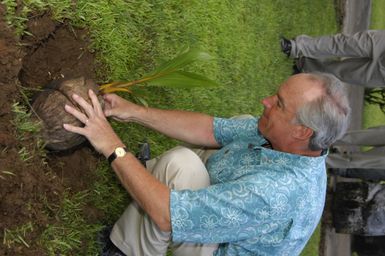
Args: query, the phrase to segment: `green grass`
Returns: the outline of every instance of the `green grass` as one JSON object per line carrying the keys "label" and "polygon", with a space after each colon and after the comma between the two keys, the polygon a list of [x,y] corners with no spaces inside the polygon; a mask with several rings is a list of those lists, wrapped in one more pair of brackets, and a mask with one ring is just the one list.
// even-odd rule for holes
{"label": "green grass", "polygon": [[372,4],[371,13],[372,11],[371,20],[371,26],[370,24],[371,29],[385,29],[385,0],[372,0]]}
{"label": "green grass", "polygon": [[9,248],[11,248],[11,246],[15,246],[17,244],[25,246],[29,248],[30,246],[25,240],[25,236],[26,237],[28,233],[33,231],[33,226],[32,222],[28,222],[24,224],[11,230],[10,230],[6,228],[4,229],[3,240],[3,245]]}
{"label": "green grass", "polygon": [[319,254],[319,248],[321,228],[321,224],[319,224],[314,232],[314,234],[313,235],[304,249],[301,254],[301,256],[318,256]]}
{"label": "green grass", "polygon": [[[98,83],[114,80],[128,80],[136,78],[151,70],[163,60],[171,58],[186,45],[199,47],[213,55],[214,60],[208,63],[193,65],[189,71],[200,72],[223,85],[219,88],[209,89],[174,90],[154,87],[144,89],[149,106],[172,109],[176,108],[195,111],[202,111],[213,115],[228,117],[246,113],[257,115],[262,111],[261,98],[274,93],[279,84],[291,74],[292,62],[281,53],[278,41],[280,35],[291,37],[301,34],[318,35],[337,33],[333,0],[298,0],[294,1],[278,0],[206,1],[202,0],[190,1],[179,0],[161,1],[134,0],[130,1],[117,0],[113,1],[101,0],[92,1],[78,0],[74,5],[72,0],[48,0],[43,3],[38,0],[25,1],[25,8],[20,13],[26,16],[31,9],[52,8],[54,17],[59,20],[68,18],[73,26],[88,27],[92,38],[92,47],[96,52],[98,61],[103,68],[98,71]],[[101,223],[113,223],[122,211],[128,199],[127,195],[111,172],[107,164],[101,163],[97,171],[97,180],[87,197],[87,202],[91,202],[107,214]],[[172,146],[175,142],[135,124],[121,124],[113,122],[113,126],[129,148],[135,151],[139,142],[146,138],[151,144],[153,154],[156,155]],[[26,17],[15,17],[13,8],[15,1],[5,0],[11,15],[8,19],[9,23],[17,28],[18,33],[23,34],[23,23]],[[84,239],[82,234],[76,235],[75,243],[70,243],[61,234],[42,237],[48,244],[51,237],[65,245],[70,245],[70,250],[79,252],[77,241]],[[96,228],[83,219],[75,224],[80,231],[90,237],[96,233]],[[57,214],[59,220],[56,230],[66,229],[71,234],[74,225],[64,220],[65,216]],[[77,217],[78,209],[86,204],[72,199],[79,203],[76,208],[69,208]],[[306,249],[305,255],[318,255],[318,249]],[[312,248],[318,248],[319,231],[311,244],[318,244]],[[48,251],[68,250],[63,248]],[[51,227],[46,230],[55,230]]]}
{"label": "green grass", "polygon": [[98,248],[95,234],[103,228],[103,224],[88,223],[86,217],[88,215],[83,213],[83,208],[84,204],[88,203],[90,199],[90,194],[87,192],[81,192],[74,194],[66,192],[60,205],[50,205],[46,204],[47,210],[47,214],[54,216],[54,218],[58,220],[55,224],[49,224],[41,236],[39,242],[46,250],[49,255],[97,255]]}
{"label": "green grass", "polygon": [[14,118],[13,123],[17,129],[17,138],[20,140],[26,140],[25,136],[28,136],[28,133],[35,133],[39,132],[41,127],[39,123],[31,119],[32,114],[28,111],[27,107],[23,105],[19,102],[16,102],[12,104],[12,111],[14,115]]}
{"label": "green grass", "polygon": [[29,110],[29,108],[23,104],[19,102],[14,102],[11,107],[13,115],[12,123],[16,128],[15,134],[18,141],[22,141],[29,145],[25,146],[19,149],[18,153],[20,158],[23,162],[27,162],[35,156],[35,155],[41,158],[42,163],[46,164],[46,156],[45,145],[42,139],[37,135],[41,128],[41,123],[36,119],[32,119],[33,115]]}

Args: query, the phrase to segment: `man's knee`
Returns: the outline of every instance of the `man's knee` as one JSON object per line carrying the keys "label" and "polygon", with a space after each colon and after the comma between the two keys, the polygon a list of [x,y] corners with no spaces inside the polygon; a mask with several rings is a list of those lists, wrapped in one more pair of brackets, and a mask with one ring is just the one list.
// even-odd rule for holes
{"label": "man's knee", "polygon": [[162,155],[153,162],[149,163],[153,175],[158,179],[173,189],[197,189],[209,186],[209,178],[206,167],[197,154],[188,148],[179,146],[170,150]]}

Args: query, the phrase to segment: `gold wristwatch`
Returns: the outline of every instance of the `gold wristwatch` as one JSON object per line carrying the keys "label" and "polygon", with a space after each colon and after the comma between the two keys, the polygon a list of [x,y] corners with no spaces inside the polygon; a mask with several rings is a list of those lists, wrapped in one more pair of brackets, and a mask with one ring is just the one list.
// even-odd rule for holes
{"label": "gold wristwatch", "polygon": [[124,157],[126,155],[127,151],[126,147],[119,147],[115,148],[114,152],[107,158],[110,165],[116,158],[120,157]]}

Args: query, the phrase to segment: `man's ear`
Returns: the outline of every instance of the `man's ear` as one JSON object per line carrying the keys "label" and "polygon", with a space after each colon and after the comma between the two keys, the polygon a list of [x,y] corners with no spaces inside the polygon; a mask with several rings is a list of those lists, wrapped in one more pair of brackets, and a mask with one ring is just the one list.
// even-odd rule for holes
{"label": "man's ear", "polygon": [[297,125],[293,131],[292,136],[297,139],[300,140],[308,140],[313,135],[314,131],[310,128],[303,125]]}

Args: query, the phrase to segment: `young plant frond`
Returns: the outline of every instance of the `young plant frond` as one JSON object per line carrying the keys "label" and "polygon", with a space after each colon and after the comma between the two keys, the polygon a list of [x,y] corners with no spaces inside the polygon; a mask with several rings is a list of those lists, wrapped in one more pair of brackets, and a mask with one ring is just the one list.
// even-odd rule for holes
{"label": "young plant frond", "polygon": [[154,86],[158,86],[176,88],[208,87],[214,87],[219,85],[217,83],[202,75],[180,70],[188,65],[197,61],[207,61],[213,59],[210,55],[197,49],[192,49],[186,48],[174,58],[161,65],[150,73],[137,80],[126,82],[114,82],[102,85],[98,89],[103,93],[108,93],[122,91],[132,93],[128,88],[137,84],[144,84]]}
{"label": "young plant frond", "polygon": [[171,87],[176,88],[203,87],[214,87],[218,86],[218,84],[204,76],[184,71],[176,71],[172,73],[171,73],[166,76],[163,76],[153,80],[147,82],[148,85],[157,86]]}
{"label": "young plant frond", "polygon": [[187,48],[182,51],[174,58],[172,60],[168,61],[161,65],[148,75],[149,77],[156,76],[161,76],[166,75],[173,72],[181,69],[197,61],[207,61],[212,60],[212,58],[209,54],[198,49],[191,49]]}

